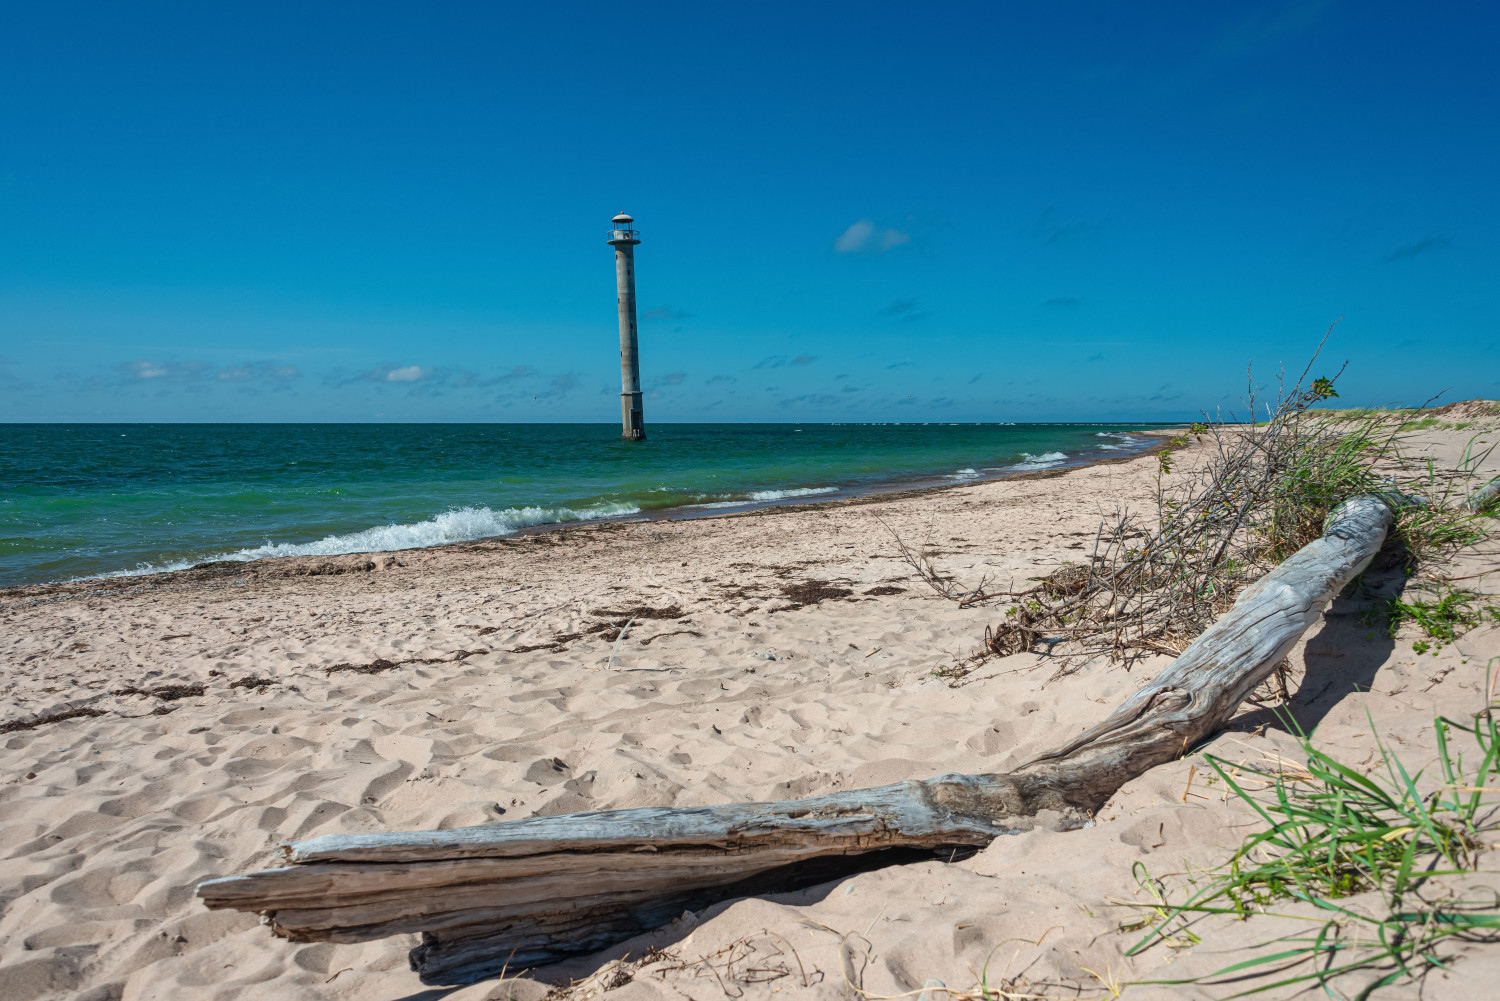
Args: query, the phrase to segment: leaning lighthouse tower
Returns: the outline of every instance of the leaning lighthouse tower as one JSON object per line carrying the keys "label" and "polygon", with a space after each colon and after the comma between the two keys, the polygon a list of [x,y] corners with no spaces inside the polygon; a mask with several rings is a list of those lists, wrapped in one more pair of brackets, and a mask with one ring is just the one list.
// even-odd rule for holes
{"label": "leaning lighthouse tower", "polygon": [[622,212],[613,219],[608,243],[615,248],[622,388],[621,395],[622,439],[631,440],[644,440],[643,409],[639,366],[634,266],[634,248],[640,241],[631,216]]}

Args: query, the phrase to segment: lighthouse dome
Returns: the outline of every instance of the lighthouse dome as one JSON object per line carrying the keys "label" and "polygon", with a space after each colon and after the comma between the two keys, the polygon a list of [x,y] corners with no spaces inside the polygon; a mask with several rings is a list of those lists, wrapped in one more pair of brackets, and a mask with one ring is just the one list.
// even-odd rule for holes
{"label": "lighthouse dome", "polygon": [[613,218],[612,223],[623,225],[627,225],[633,222],[633,217],[623,212]]}

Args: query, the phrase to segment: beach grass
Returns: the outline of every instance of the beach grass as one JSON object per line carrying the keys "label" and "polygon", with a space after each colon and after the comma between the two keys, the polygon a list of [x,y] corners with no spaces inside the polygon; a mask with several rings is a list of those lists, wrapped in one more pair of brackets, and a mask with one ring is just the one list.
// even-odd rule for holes
{"label": "beach grass", "polygon": [[[1277,913],[1287,903],[1311,929],[1258,943],[1249,957],[1200,976],[1137,982],[1166,985],[1260,982],[1228,996],[1238,997],[1302,985],[1323,987],[1332,997],[1365,997],[1383,986],[1417,979],[1448,962],[1447,947],[1457,940],[1500,942],[1500,895],[1442,880],[1474,872],[1487,846],[1482,837],[1500,827],[1500,799],[1493,784],[1500,769],[1500,732],[1491,707],[1467,721],[1435,720],[1436,774],[1412,773],[1376,734],[1380,765],[1366,774],[1322,751],[1286,717],[1306,760],[1300,766],[1277,758],[1272,766],[1259,768],[1206,755],[1220,782],[1254,812],[1261,824],[1218,869],[1175,883],[1152,878],[1139,863],[1136,877],[1151,897],[1142,918],[1122,925],[1122,930],[1148,930],[1126,953],[1135,956],[1161,944],[1184,950],[1201,942],[1206,922],[1218,916],[1241,920]],[[1334,979],[1364,977],[1354,994],[1332,991]]]}
{"label": "beach grass", "polygon": [[1380,601],[1366,613],[1365,620],[1368,624],[1383,622],[1390,637],[1395,639],[1403,623],[1413,623],[1427,638],[1415,640],[1414,649],[1416,653],[1436,652],[1465,632],[1487,620],[1500,621],[1500,607],[1492,603],[1485,595],[1441,581],[1423,581],[1409,588],[1400,595]]}

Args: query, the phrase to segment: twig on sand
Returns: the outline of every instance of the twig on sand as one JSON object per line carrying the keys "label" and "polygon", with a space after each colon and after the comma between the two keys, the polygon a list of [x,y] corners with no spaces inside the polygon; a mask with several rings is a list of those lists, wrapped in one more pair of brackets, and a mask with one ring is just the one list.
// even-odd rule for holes
{"label": "twig on sand", "polygon": [[913,569],[916,575],[935,592],[945,598],[958,602],[961,607],[967,607],[1000,597],[1013,597],[1019,594],[1011,592],[989,592],[984,589],[989,577],[983,575],[977,585],[968,587],[938,570],[932,561],[932,554],[926,549],[915,549],[908,545],[896,530],[882,519],[876,518],[893,537],[900,559]]}
{"label": "twig on sand", "polygon": [[607,669],[612,671],[614,662],[619,646],[629,629],[636,619],[636,616],[632,616],[622,628],[613,645],[608,664]]}

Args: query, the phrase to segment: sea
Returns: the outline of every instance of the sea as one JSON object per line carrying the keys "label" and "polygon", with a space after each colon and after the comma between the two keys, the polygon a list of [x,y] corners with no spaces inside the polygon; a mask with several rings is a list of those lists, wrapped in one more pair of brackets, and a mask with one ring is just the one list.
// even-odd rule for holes
{"label": "sea", "polygon": [[621,441],[617,424],[0,424],[0,586],[170,572],[203,562],[412,549],[499,536],[545,524],[686,516],[997,477],[1076,464],[1145,449],[1152,425],[945,423],[835,424],[654,424],[644,442]]}

